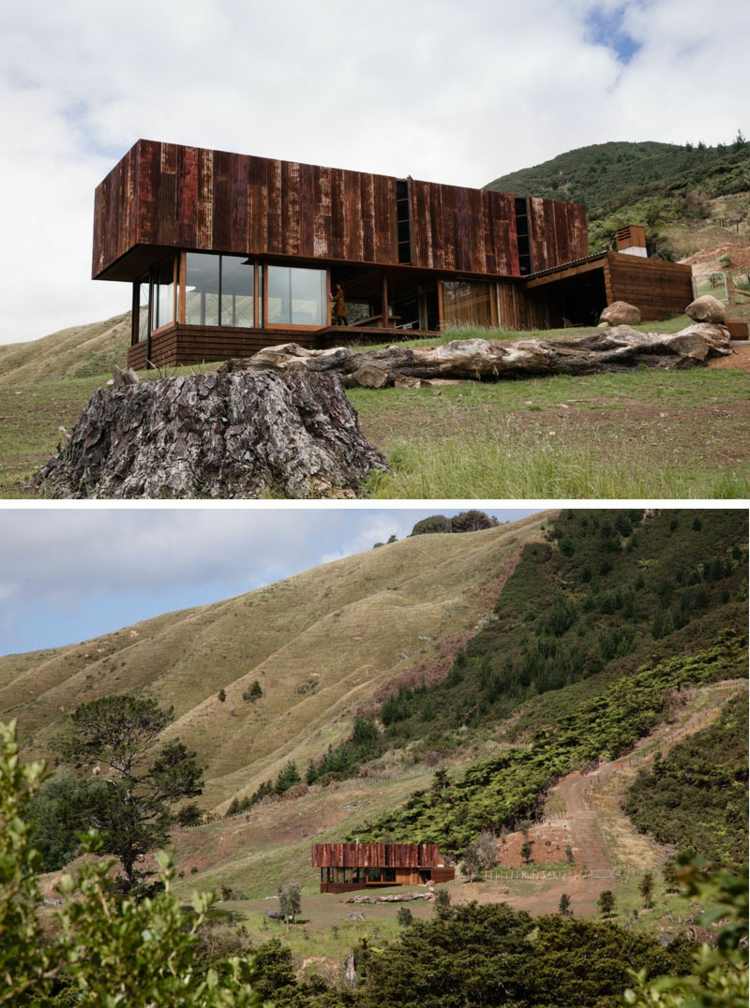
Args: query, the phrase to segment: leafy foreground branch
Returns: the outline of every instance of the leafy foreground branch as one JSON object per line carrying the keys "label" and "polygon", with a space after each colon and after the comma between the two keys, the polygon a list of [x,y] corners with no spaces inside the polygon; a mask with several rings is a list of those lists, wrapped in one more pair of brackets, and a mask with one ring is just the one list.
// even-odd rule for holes
{"label": "leafy foreground branch", "polygon": [[[93,1008],[176,1006],[183,1008],[256,1008],[263,1002],[248,984],[252,961],[231,957],[206,969],[199,969],[198,932],[205,923],[214,898],[211,894],[193,894],[191,914],[184,913],[172,891],[174,871],[168,854],[158,854],[164,890],[140,901],[117,893],[110,878],[112,863],[84,864],[77,876],[63,875],[57,888],[63,898],[63,909],[55,913],[49,929],[42,925],[43,904],[37,880],[41,856],[31,845],[25,817],[29,803],[47,776],[43,763],[20,764],[14,721],[9,725],[0,724],[0,1005],[35,1008],[72,1005]],[[87,852],[94,853],[98,846],[96,834],[88,833],[83,846]]]}

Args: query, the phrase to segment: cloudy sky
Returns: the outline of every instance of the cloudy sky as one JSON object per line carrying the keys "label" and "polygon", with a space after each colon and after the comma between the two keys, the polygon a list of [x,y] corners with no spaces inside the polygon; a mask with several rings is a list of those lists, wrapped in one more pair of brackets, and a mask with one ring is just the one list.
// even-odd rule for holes
{"label": "cloudy sky", "polygon": [[0,157],[2,223],[0,343],[33,339],[65,326],[111,317],[128,307],[128,289],[121,284],[89,281],[93,187],[137,138],[143,137],[472,186],[579,146],[613,139],[724,142],[748,125],[750,6],[746,0],[724,0],[714,8],[703,0],[362,0],[277,0],[272,5],[254,0],[133,0],[109,5],[98,0],[4,0],[0,7],[0,107],[3,129]]}
{"label": "cloudy sky", "polygon": [[[323,563],[366,550],[395,533],[400,539],[408,534],[416,521],[437,511],[433,509],[179,509],[96,509],[7,509],[0,511],[0,654],[39,649],[86,639],[161,613],[221,599],[253,589]],[[491,512],[501,520],[516,520],[532,512],[532,508]]]}

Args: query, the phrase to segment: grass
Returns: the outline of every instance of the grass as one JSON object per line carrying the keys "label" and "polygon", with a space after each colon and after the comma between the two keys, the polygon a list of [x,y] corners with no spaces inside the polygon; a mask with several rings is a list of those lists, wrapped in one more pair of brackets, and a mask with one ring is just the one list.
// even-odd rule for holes
{"label": "grass", "polygon": [[[469,382],[418,389],[351,390],[348,394],[359,415],[365,435],[385,453],[393,471],[368,483],[361,495],[377,498],[568,498],[677,497],[733,499],[747,497],[750,485],[750,374],[733,368],[666,371],[642,368],[624,372],[578,377],[565,376],[484,383]],[[0,381],[0,494],[6,498],[37,496],[29,484],[33,474],[54,452],[63,426],[70,430],[92,391],[106,381],[106,375],[28,381]],[[571,329],[524,333],[467,329],[445,333],[434,341],[435,345],[457,338],[569,338],[590,330]],[[677,331],[687,320],[682,317],[659,323],[645,323],[640,328]],[[212,370],[216,365],[167,369],[170,375]],[[424,341],[407,341],[404,346],[424,346]],[[163,375],[150,372],[149,380]]]}

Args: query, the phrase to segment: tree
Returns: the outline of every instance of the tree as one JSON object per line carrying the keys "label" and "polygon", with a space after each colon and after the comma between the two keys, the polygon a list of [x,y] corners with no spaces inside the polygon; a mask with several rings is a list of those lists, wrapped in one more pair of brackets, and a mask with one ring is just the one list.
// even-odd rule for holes
{"label": "tree", "polygon": [[436,912],[439,914],[443,913],[449,909],[451,901],[451,897],[449,891],[444,888],[439,888],[435,894],[435,904]]}
{"label": "tree", "polygon": [[654,879],[652,872],[646,872],[643,877],[638,888],[643,899],[643,904],[645,908],[653,908],[653,901]]}
{"label": "tree", "polygon": [[[63,904],[50,928],[42,924],[42,902],[36,875],[40,865],[39,854],[32,845],[26,819],[30,803],[38,793],[47,775],[43,763],[23,764],[20,760],[14,724],[0,724],[0,934],[0,1004],[21,1008],[51,1008],[67,1003],[82,1008],[119,1004],[134,1008],[178,1004],[183,1008],[260,1008],[261,1000],[249,985],[249,963],[236,957],[213,963],[211,972],[198,968],[199,936],[214,901],[211,893],[193,894],[192,912],[186,915],[172,891],[174,868],[166,854],[157,855],[163,890],[141,901],[115,892],[110,879],[111,861],[84,864],[75,875],[62,875],[57,886]],[[83,849],[94,854],[102,849],[95,833],[82,838]]]}
{"label": "tree", "polygon": [[218,699],[222,703],[226,701],[226,692],[224,688],[221,688],[218,693],[217,695]]}
{"label": "tree", "polygon": [[242,695],[244,700],[254,703],[263,696],[263,690],[258,680],[255,679],[248,690],[244,691]]}
{"label": "tree", "polygon": [[609,919],[615,915],[615,906],[616,902],[613,892],[609,890],[605,890],[598,896],[597,905],[603,918]]}
{"label": "tree", "polygon": [[558,910],[561,916],[572,916],[571,902],[570,895],[563,893],[560,898]]}
{"label": "tree", "polygon": [[471,880],[478,880],[482,878],[484,871],[491,869],[497,862],[497,838],[493,831],[484,830],[467,847],[464,853],[462,863],[462,871]]}
{"label": "tree", "polygon": [[289,761],[279,773],[274,786],[274,790],[277,795],[281,795],[288,789],[301,781],[300,775],[294,762]]}
{"label": "tree", "polygon": [[401,927],[409,927],[413,922],[413,915],[411,910],[406,907],[400,907],[397,914],[397,918],[398,922]]}
{"label": "tree", "polygon": [[524,864],[528,865],[532,862],[533,842],[529,838],[527,834],[521,847],[521,854]]}
{"label": "tree", "polygon": [[301,913],[301,892],[299,884],[295,882],[290,882],[279,887],[278,894],[280,912],[287,923],[295,923],[296,917]]}
{"label": "tree", "polygon": [[97,785],[89,790],[81,828],[94,828],[101,833],[102,850],[119,858],[124,874],[124,887],[130,890],[149,873],[138,872],[135,865],[147,853],[166,843],[170,828],[178,819],[173,807],[184,799],[202,794],[203,774],[195,755],[176,739],[156,748],[159,736],[174,718],[173,710],[162,710],[154,699],[132,695],[104,696],[81,705],[71,716],[65,731],[57,742],[63,759],[80,771],[93,767],[98,776]]}

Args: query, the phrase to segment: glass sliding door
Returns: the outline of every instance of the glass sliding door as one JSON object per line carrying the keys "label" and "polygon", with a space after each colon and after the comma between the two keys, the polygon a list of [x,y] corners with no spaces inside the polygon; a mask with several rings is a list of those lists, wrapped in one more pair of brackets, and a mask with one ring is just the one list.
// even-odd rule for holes
{"label": "glass sliding door", "polygon": [[327,271],[318,269],[274,266],[267,267],[268,279],[266,321],[270,325],[295,325],[315,327],[325,325],[328,318]]}

